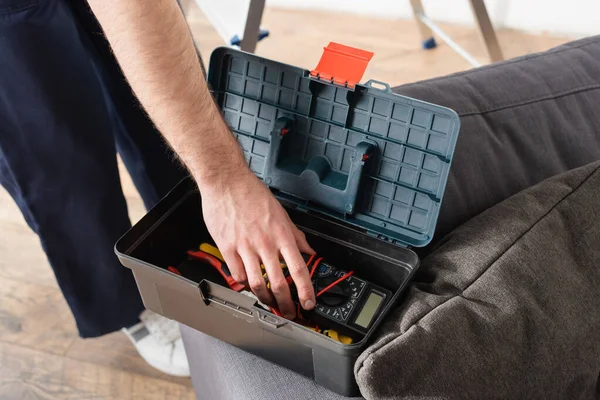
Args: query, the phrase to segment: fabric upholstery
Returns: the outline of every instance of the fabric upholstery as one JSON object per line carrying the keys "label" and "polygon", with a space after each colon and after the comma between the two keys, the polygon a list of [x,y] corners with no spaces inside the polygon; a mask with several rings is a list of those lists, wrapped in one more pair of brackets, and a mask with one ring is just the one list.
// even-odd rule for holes
{"label": "fabric upholstery", "polygon": [[363,396],[372,399],[412,399],[433,398],[456,399],[591,399],[600,396],[600,193],[600,161],[546,181],[509,199],[478,216],[446,237],[440,245],[423,263],[419,279],[411,286],[405,303],[389,317],[374,343],[357,361],[355,371]]}
{"label": "fabric upholstery", "polygon": [[267,399],[280,400],[306,400],[310,399],[329,400],[341,400],[350,398],[332,392],[301,375],[279,366],[191,328],[181,325],[182,336],[190,364],[191,378],[199,400],[263,400]]}
{"label": "fabric upholstery", "polygon": [[[600,98],[600,35],[567,44],[546,52],[527,56],[452,75],[398,87],[394,92],[449,107],[460,115],[461,129],[439,217],[434,243],[455,228],[486,209],[516,193],[550,177],[592,162],[600,158],[600,120],[597,110]],[[427,254],[431,246],[420,253]]]}

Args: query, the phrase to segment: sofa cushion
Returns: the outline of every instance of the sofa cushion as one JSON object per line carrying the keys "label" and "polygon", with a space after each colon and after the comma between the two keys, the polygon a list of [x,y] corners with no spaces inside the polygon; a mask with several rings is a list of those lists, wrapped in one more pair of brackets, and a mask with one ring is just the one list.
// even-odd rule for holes
{"label": "sofa cushion", "polygon": [[405,302],[386,322],[373,343],[357,362],[355,371],[362,394],[368,399],[415,398],[475,399],[514,398],[597,398],[600,393],[600,161],[548,180],[514,196],[478,216],[446,237],[437,249],[422,262],[421,273],[410,289]]}
{"label": "sofa cushion", "polygon": [[[555,175],[600,159],[600,119],[597,114],[600,98],[600,35],[567,44],[548,51],[523,57],[444,77],[424,81],[395,88],[395,92],[452,108],[457,111],[461,119],[461,129],[439,218],[434,242],[474,216],[514,194]],[[427,254],[429,248],[419,254]]]}

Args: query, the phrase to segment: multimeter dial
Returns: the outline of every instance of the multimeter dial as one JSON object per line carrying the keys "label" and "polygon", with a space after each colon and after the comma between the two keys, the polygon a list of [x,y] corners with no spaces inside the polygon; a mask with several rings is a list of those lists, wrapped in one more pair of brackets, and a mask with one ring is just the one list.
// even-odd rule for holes
{"label": "multimeter dial", "polygon": [[[361,295],[366,284],[363,280],[352,276],[345,280],[340,282],[319,297],[317,302],[316,311],[322,315],[340,321],[347,321],[349,315],[356,305],[358,300]],[[324,278],[316,278],[316,290],[318,292],[345,275],[346,271],[334,271],[328,276]]]}
{"label": "multimeter dial", "polygon": [[[351,291],[350,284],[346,281],[342,281],[335,286],[331,288],[320,297],[320,300],[328,306],[333,307],[340,305],[348,301],[352,293]],[[317,286],[316,291],[319,292],[336,281],[339,278],[336,276],[330,276],[317,280]]]}

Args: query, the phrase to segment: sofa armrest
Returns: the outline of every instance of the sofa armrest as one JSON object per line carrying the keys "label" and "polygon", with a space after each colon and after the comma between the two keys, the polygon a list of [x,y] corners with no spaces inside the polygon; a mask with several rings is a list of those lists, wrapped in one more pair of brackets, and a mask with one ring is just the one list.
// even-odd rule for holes
{"label": "sofa armrest", "polygon": [[449,107],[457,111],[461,119],[461,129],[440,214],[434,241],[440,240],[443,236],[481,212],[520,191],[536,184],[547,178],[600,159],[600,70],[600,35],[570,43],[545,52],[531,55],[448,76],[401,86],[393,89],[397,93]]}

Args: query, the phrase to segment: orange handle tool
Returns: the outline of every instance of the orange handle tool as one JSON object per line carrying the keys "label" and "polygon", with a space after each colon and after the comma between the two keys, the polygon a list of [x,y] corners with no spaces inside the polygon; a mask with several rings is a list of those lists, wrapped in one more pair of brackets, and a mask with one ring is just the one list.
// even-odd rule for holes
{"label": "orange handle tool", "polygon": [[214,256],[205,252],[201,251],[191,251],[191,250],[186,253],[194,259],[200,260],[210,265],[218,271],[223,277],[226,281],[231,290],[239,292],[245,289],[245,286],[241,284],[234,280],[229,269],[226,264]]}

